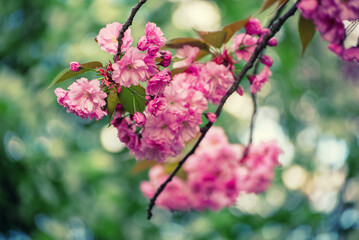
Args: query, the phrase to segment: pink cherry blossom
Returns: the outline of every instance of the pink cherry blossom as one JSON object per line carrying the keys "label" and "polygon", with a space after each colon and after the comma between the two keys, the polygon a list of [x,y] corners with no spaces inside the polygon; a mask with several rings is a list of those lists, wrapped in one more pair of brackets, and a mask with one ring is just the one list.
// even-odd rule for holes
{"label": "pink cherry blossom", "polygon": [[269,186],[274,177],[274,167],[279,166],[278,158],[282,151],[278,145],[275,141],[268,141],[260,144],[256,146],[251,146],[247,155],[245,158],[241,159],[241,163],[240,168],[238,172],[241,185],[240,186],[241,191],[244,191],[248,193],[259,193],[265,191]]}
{"label": "pink cherry blossom", "polygon": [[81,68],[81,64],[78,62],[72,61],[74,62],[70,62],[70,70],[76,72],[80,70]]}
{"label": "pink cherry blossom", "polygon": [[135,112],[133,118],[137,125],[140,126],[141,126],[145,125],[146,119],[144,115],[143,114],[139,112]]}
{"label": "pink cherry blossom", "polygon": [[74,82],[68,87],[69,91],[66,91],[60,88],[55,89],[55,93],[57,96],[59,104],[67,108],[68,112],[74,113],[76,115],[82,118],[87,118],[91,119],[95,117],[97,120],[101,119],[105,115],[107,115],[106,111],[101,109],[106,105],[105,99],[108,95],[100,89],[100,81],[96,79],[89,81],[85,78],[81,78]]}
{"label": "pink cherry blossom", "polygon": [[232,50],[234,51],[238,61],[244,60],[244,61],[248,62],[251,56],[255,49],[258,42],[257,38],[248,34],[242,33],[237,35],[234,38],[234,43],[232,46]]}
{"label": "pink cherry blossom", "polygon": [[[122,26],[123,25],[118,22],[114,22],[106,25],[106,27],[101,29],[96,39],[102,50],[106,51],[111,54],[114,55],[116,54],[118,46],[118,43],[117,38],[119,34],[119,32]],[[124,52],[128,50],[131,45],[133,41],[133,39],[131,35],[131,31],[130,27],[127,31],[126,29],[123,39],[123,43],[121,47],[121,51]]]}
{"label": "pink cherry blossom", "polygon": [[263,86],[266,82],[268,82],[270,76],[272,76],[272,73],[266,65],[261,72],[262,73],[260,73],[254,77],[252,84],[250,88],[251,93],[255,94],[259,91],[260,91]]}
{"label": "pink cherry blossom", "polygon": [[167,39],[162,36],[164,35],[163,33],[159,27],[157,27],[155,23],[148,22],[146,25],[145,29],[145,33],[147,40],[151,43],[160,47],[164,46],[166,40]]}
{"label": "pink cherry blossom", "polygon": [[263,30],[260,20],[259,20],[256,18],[250,18],[250,20],[246,23],[245,28],[247,34],[252,35],[257,35],[261,34]]}
{"label": "pink cherry blossom", "polygon": [[157,116],[165,111],[167,107],[167,99],[163,97],[157,97],[149,102],[147,106],[147,111],[152,114],[152,115]]}
{"label": "pink cherry blossom", "polygon": [[229,88],[234,81],[233,74],[223,65],[219,65],[214,62],[207,62],[200,70],[200,78],[204,83],[208,84],[208,93],[204,95],[211,103],[215,104],[219,104],[221,99],[227,92]]}
{"label": "pink cherry blossom", "polygon": [[170,83],[171,79],[171,72],[166,68],[162,70],[162,71],[155,75],[151,78],[149,80],[147,83],[146,92],[147,95],[157,95],[163,92],[166,85]]}
{"label": "pink cherry blossom", "polygon": [[206,116],[209,122],[213,123],[216,122],[217,118],[216,114],[214,113],[210,112],[206,114]]}
{"label": "pink cherry blossom", "polygon": [[118,61],[113,64],[112,65],[114,71],[112,77],[114,81],[122,86],[126,87],[130,87],[132,85],[138,85],[140,81],[146,81],[149,77],[148,67],[144,61],[145,55],[140,52],[137,48],[130,47],[126,52],[124,56]]}
{"label": "pink cherry blossom", "polygon": [[191,65],[193,63],[194,59],[196,56],[200,51],[201,50],[197,47],[193,47],[188,45],[184,45],[182,48],[178,49],[176,54],[175,57],[182,59],[184,59],[183,60],[176,62],[173,63],[173,68],[178,68],[187,67]]}

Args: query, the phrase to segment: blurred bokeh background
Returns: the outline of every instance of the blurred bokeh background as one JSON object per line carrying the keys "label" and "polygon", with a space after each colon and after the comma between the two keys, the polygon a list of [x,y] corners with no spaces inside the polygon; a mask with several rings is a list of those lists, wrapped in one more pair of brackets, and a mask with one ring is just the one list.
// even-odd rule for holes
{"label": "blurred bokeh background", "polygon": [[[147,172],[132,174],[132,168],[136,163],[116,138],[116,131],[107,127],[107,118],[97,122],[82,120],[69,114],[58,104],[52,89],[44,91],[56,75],[72,61],[85,62],[99,60],[105,64],[112,58],[93,41],[100,29],[107,23],[115,21],[125,22],[136,0],[0,0],[0,235],[0,239],[158,239],[204,239],[208,240],[231,239],[262,239],[315,240],[359,239],[359,65],[355,63],[344,63],[328,51],[326,45],[317,35],[302,58],[297,30],[298,15],[290,19],[278,36],[279,46],[266,52],[274,58],[273,77],[258,96],[259,112],[256,118],[254,142],[276,138],[285,152],[280,159],[283,166],[276,171],[276,179],[267,192],[260,195],[241,195],[236,205],[218,212],[171,213],[156,208],[152,221],[146,219],[147,200],[139,191],[139,183],[147,178]],[[135,18],[132,30],[135,43],[143,33],[145,24],[149,20],[161,27],[167,39],[184,36],[195,36],[192,29],[217,30],[222,26],[257,13],[263,1],[233,0],[148,0]],[[246,93],[243,97],[235,96],[230,98],[223,114],[216,124],[224,127],[232,143],[246,143],[252,108],[251,97]],[[274,13],[273,8],[256,16],[266,23]],[[70,82],[64,82],[60,87],[67,87]]]}

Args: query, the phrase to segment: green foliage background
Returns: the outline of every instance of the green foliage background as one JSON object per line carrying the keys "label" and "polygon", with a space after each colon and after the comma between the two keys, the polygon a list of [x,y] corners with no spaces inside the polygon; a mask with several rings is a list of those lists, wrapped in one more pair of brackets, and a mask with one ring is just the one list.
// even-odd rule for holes
{"label": "green foliage background", "polygon": [[[274,57],[273,76],[266,95],[259,95],[258,102],[260,106],[270,107],[279,113],[279,123],[294,148],[293,161],[277,171],[272,190],[258,198],[264,208],[271,211],[245,211],[241,208],[234,207],[217,212],[170,213],[159,209],[155,209],[153,221],[146,220],[147,199],[139,192],[139,183],[147,178],[147,173],[131,174],[135,161],[125,150],[115,154],[107,152],[100,143],[100,132],[107,123],[106,118],[96,123],[82,120],[70,115],[58,104],[52,89],[44,91],[59,71],[68,66],[69,61],[87,62],[97,60],[105,64],[112,57],[94,49],[99,48],[93,40],[99,31],[106,23],[116,21],[124,22],[137,1],[115,0],[98,1],[84,0],[0,0],[0,7],[0,179],[0,239],[218,239],[359,239],[359,147],[359,75],[358,64],[343,64],[328,50],[317,34],[304,56],[300,56],[301,52],[297,29],[298,14],[289,21],[280,33],[278,48],[269,51]],[[162,28],[167,39],[183,36],[194,36],[193,32],[179,29],[173,24],[172,15],[180,5],[190,1],[149,0],[136,16],[132,31],[135,43],[142,33],[146,22],[152,21]],[[222,26],[257,13],[262,1],[235,0],[210,1],[220,12]],[[339,165],[322,163],[318,159],[318,144],[322,136],[327,136],[344,142],[347,150],[344,163]],[[238,133],[244,133],[248,128],[248,119],[238,118],[230,113],[224,113],[216,124],[224,126],[232,142],[241,142]],[[307,173],[307,187],[291,189],[283,182],[284,172],[294,165],[300,165]],[[334,196],[334,206],[323,210],[313,207],[311,200],[336,185],[327,195],[323,194],[324,202]],[[304,129],[314,129],[316,134],[310,143],[303,136]],[[314,186],[315,177],[324,173],[324,183],[312,191],[310,186]],[[269,19],[274,10],[270,9],[257,16],[264,21]],[[67,87],[69,83],[62,83],[60,87]],[[276,205],[277,198],[283,199]]]}

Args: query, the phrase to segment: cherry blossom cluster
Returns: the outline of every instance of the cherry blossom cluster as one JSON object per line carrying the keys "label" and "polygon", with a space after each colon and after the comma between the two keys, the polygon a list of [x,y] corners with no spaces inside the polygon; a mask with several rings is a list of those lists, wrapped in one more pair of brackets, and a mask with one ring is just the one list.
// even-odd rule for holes
{"label": "cherry blossom cluster", "polygon": [[[234,44],[232,45],[232,49],[238,61],[243,60],[248,62],[258,44],[262,41],[263,37],[271,30],[263,28],[259,20],[255,18],[251,18],[245,26],[246,33],[241,33],[234,37]],[[268,80],[272,73],[269,69],[272,65],[273,61],[271,57],[267,55],[263,55],[260,60],[264,65],[263,70],[258,74],[254,76],[249,76],[249,80],[251,84],[250,91],[254,94],[258,92]],[[277,38],[273,38],[268,41],[268,46],[273,47],[277,45]]]}
{"label": "cherry blossom cluster", "polygon": [[[59,104],[67,108],[68,112],[74,113],[82,118],[99,119],[108,114],[106,100],[111,92],[121,94],[122,89],[127,88],[138,97],[144,99],[145,108],[141,109],[133,102],[134,111],[130,112],[120,103],[116,106],[111,123],[118,131],[118,137],[127,147],[137,160],[154,160],[158,162],[165,162],[171,157],[176,157],[184,148],[187,142],[199,134],[203,114],[211,123],[216,121],[216,114],[206,111],[209,103],[217,105],[234,82],[234,73],[236,61],[243,61],[248,62],[254,50],[269,30],[263,28],[258,19],[251,18],[245,26],[246,33],[242,33],[234,37],[234,43],[230,49],[223,48],[222,52],[210,53],[213,59],[208,62],[199,62],[196,58],[201,50],[198,46],[184,45],[178,48],[174,57],[170,51],[162,50],[166,42],[163,32],[154,23],[148,22],[145,27],[144,34],[139,40],[136,46],[132,46],[133,40],[130,29],[126,30],[122,41],[120,58],[104,67],[95,70],[101,76],[100,80],[95,79],[90,81],[84,78],[79,79],[66,90],[58,87],[55,91]],[[96,39],[102,50],[116,56],[118,44],[117,37],[122,26],[119,22],[114,22],[101,29]],[[257,93],[268,80],[271,75],[269,68],[274,61],[268,56],[264,54],[260,60],[264,65],[263,70],[258,74],[248,77],[251,84],[250,92]],[[70,62],[70,71],[79,71],[83,68],[78,62]],[[133,85],[144,89],[143,94],[133,90]],[[269,46],[274,46],[278,43],[273,37],[269,42]],[[243,95],[243,90],[240,86],[237,92]],[[175,73],[179,69],[183,70]]]}
{"label": "cherry blossom cluster", "polygon": [[[166,187],[157,200],[157,206],[170,210],[177,210],[181,211],[194,210],[203,210],[205,209],[216,210],[233,205],[241,192],[252,193],[259,193],[265,191],[269,186],[274,176],[274,167],[279,166],[278,157],[282,151],[274,141],[263,143],[257,146],[252,146],[247,155],[243,158],[244,147],[240,145],[230,144],[223,130],[217,127],[213,127],[209,131],[197,149],[194,155],[190,156],[183,166],[185,177],[181,178],[176,176],[173,179]],[[168,176],[163,165],[156,165],[149,170],[149,181],[142,182],[140,186],[142,192],[148,198],[152,198],[158,187],[166,180]]]}
{"label": "cherry blossom cluster", "polygon": [[352,61],[354,60],[359,61],[359,46],[353,46],[345,49],[344,42],[348,35],[350,35],[353,29],[345,26],[345,21],[357,21],[359,18],[359,2],[356,0],[345,0],[347,1],[339,0],[303,0],[298,4],[298,8],[306,19],[312,19],[316,26],[316,30],[320,32],[322,39],[330,43],[329,48],[331,50],[346,61]]}

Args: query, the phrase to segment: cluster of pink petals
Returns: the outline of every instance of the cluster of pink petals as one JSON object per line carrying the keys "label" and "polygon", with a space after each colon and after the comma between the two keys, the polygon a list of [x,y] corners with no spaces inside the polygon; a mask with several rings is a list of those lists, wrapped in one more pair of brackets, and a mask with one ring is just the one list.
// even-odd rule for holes
{"label": "cluster of pink petals", "polygon": [[162,70],[157,74],[148,80],[146,90],[146,94],[148,95],[152,95],[156,96],[162,93],[163,93],[165,86],[169,84],[171,80],[171,72],[166,68],[165,68]]}
{"label": "cluster of pink petals", "polygon": [[[123,25],[118,22],[114,22],[106,25],[106,27],[101,29],[97,37],[96,38],[98,43],[101,47],[101,49],[113,55],[115,55],[117,51],[118,45],[117,37],[122,26]],[[127,29],[129,30],[126,30],[123,38],[123,43],[121,47],[121,51],[124,52],[128,50],[128,49],[131,45],[133,41],[133,39],[131,35],[131,29]]]}
{"label": "cluster of pink petals", "polygon": [[[282,152],[274,142],[263,143],[250,151],[246,158],[242,158],[244,148],[239,145],[230,144],[222,128],[212,127],[197,149],[194,155],[191,156],[184,165],[183,169],[186,176],[185,180],[178,177],[174,178],[160,195],[156,203],[157,206],[170,210],[178,210],[182,211],[191,210],[202,210],[207,209],[216,210],[233,205],[241,191],[249,193],[258,193],[263,191],[268,188],[273,178],[274,167],[279,165],[278,160],[278,155]],[[149,181],[142,182],[140,186],[142,192],[148,198],[152,198],[157,189],[168,177],[163,166],[155,166],[149,170]]]}
{"label": "cluster of pink petals", "polygon": [[145,81],[149,78],[150,74],[149,72],[149,68],[145,61],[146,55],[142,53],[136,48],[130,47],[121,59],[112,64],[113,72],[112,79],[117,83],[122,86],[126,87],[130,87],[132,85],[138,85],[140,81]]}
{"label": "cluster of pink petals", "polygon": [[140,38],[138,43],[137,46],[139,50],[144,51],[148,50],[149,54],[153,55],[159,51],[160,47],[164,46],[166,41],[166,37],[163,37],[163,33],[159,27],[157,27],[155,23],[148,22],[146,25],[145,30],[145,35]]}
{"label": "cluster of pink petals", "polygon": [[96,118],[96,120],[102,119],[104,115],[107,115],[106,111],[101,109],[106,105],[105,99],[108,95],[100,89],[100,81],[96,79],[89,81],[85,78],[81,78],[74,82],[68,87],[69,91],[59,88],[55,89],[55,95],[56,93],[58,103],[62,106],[67,108],[67,111],[73,113],[78,116],[82,118],[87,118],[91,119]]}
{"label": "cluster of pink petals", "polygon": [[173,68],[181,68],[191,66],[194,61],[195,58],[200,51],[201,50],[197,47],[193,47],[189,45],[184,45],[182,48],[178,49],[176,54],[175,57],[176,57],[183,60],[179,61],[178,61],[174,63],[173,64]]}
{"label": "cluster of pink petals", "polygon": [[211,61],[202,66],[199,70],[200,81],[202,82],[202,86],[205,91],[204,92],[206,97],[211,103],[215,104],[219,104],[221,99],[227,92],[230,86],[233,84],[234,80],[233,74],[229,70],[228,68],[223,65],[216,64],[215,62]]}
{"label": "cluster of pink petals", "polygon": [[238,61],[244,60],[244,61],[248,62],[256,47],[258,42],[257,38],[251,35],[244,33],[243,33],[236,35],[234,38],[234,43],[232,46],[232,50],[234,51]]}
{"label": "cluster of pink petals", "polygon": [[[232,45],[232,49],[236,56],[239,61],[243,60],[247,62],[249,61],[254,51],[257,46],[262,40],[265,35],[270,31],[262,27],[261,23],[258,19],[254,18],[250,18],[250,20],[246,23],[245,27],[246,33],[242,33],[234,37],[234,44]],[[273,63],[273,59],[267,55],[263,55],[259,61],[264,65],[263,71],[255,76],[249,76],[251,84],[250,91],[254,94],[261,90],[261,89],[266,82],[268,82],[269,78],[272,74],[269,68]],[[277,38],[271,38],[267,45],[273,47],[277,45]]]}
{"label": "cluster of pink petals", "polygon": [[261,72],[255,76],[250,76],[250,80],[252,84],[251,84],[250,88],[250,92],[253,94],[255,94],[259,91],[260,91],[263,86],[266,82],[268,82],[270,76],[272,76],[272,72],[270,71],[268,66],[265,66]]}
{"label": "cluster of pink petals", "polygon": [[359,19],[359,2],[356,0],[348,0],[344,1],[340,0],[303,0],[298,4],[298,8],[305,18],[312,19],[323,40],[330,42],[329,49],[331,50],[344,60],[349,61],[355,60],[359,61],[359,48],[355,46],[347,49],[344,48],[344,42],[346,38],[346,34],[345,26],[343,23],[344,20],[353,21]]}
{"label": "cluster of pink petals", "polygon": [[246,157],[241,160],[241,166],[239,172],[239,178],[241,183],[239,187],[241,191],[249,193],[258,193],[266,191],[270,185],[274,177],[274,168],[281,165],[278,161],[278,157],[282,152],[278,145],[276,141],[270,141],[268,142],[264,142],[256,146],[251,146],[248,153]]}

